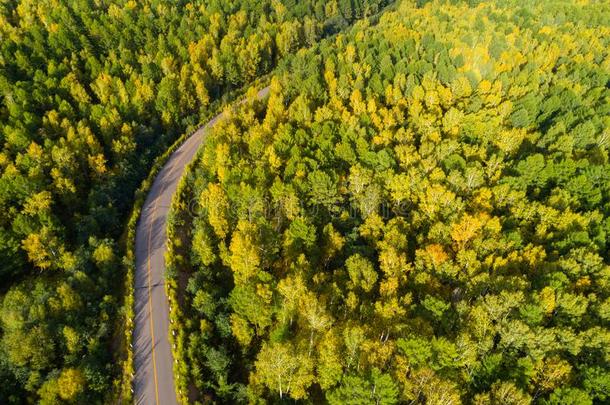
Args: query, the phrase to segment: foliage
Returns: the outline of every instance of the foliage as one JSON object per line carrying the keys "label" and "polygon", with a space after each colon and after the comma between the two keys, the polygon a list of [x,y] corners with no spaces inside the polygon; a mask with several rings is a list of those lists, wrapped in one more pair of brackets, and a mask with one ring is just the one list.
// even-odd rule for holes
{"label": "foliage", "polygon": [[288,58],[281,71],[273,77],[268,101],[250,101],[216,126],[187,179],[176,205],[173,245],[176,268],[188,275],[182,315],[183,344],[189,381],[210,398],[223,402],[298,400],[337,403],[606,403],[610,365],[608,321],[610,274],[610,90],[610,8],[605,2],[529,1],[468,2],[450,1],[416,2],[405,0],[392,12],[383,13],[377,24],[364,20],[347,32]]}
{"label": "foliage", "polygon": [[[381,0],[355,2],[351,15],[318,1],[304,1],[293,4],[271,1],[125,1],[56,1],[8,0],[0,2],[0,212],[0,276],[3,280],[0,325],[0,375],[5,383],[0,389],[0,402],[15,403],[27,397],[28,401],[96,403],[107,402],[112,378],[120,371],[112,362],[112,328],[117,324],[122,275],[119,269],[123,248],[119,240],[137,188],[159,154],[181,134],[194,127],[213,110],[214,102],[271,70],[286,54],[313,43],[353,20],[379,11],[386,3]],[[62,306],[66,295],[79,304],[68,310]],[[70,388],[69,381],[82,387],[82,393]]]}

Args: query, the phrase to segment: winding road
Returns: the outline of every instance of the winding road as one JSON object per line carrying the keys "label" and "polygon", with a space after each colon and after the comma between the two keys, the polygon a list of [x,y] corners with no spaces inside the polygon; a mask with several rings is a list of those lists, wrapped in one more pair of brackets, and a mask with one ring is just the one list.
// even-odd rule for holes
{"label": "winding road", "polygon": [[[173,357],[168,338],[169,328],[169,305],[164,286],[165,264],[164,259],[167,243],[167,218],[173,196],[187,164],[191,162],[205,138],[208,128],[212,127],[223,116],[222,112],[193,133],[169,158],[156,177],[143,206],[136,230],[135,319],[133,343],[135,375],[133,383],[135,403],[145,405],[171,405],[178,404],[173,375]],[[258,99],[266,97],[269,92],[269,86],[258,92]]]}

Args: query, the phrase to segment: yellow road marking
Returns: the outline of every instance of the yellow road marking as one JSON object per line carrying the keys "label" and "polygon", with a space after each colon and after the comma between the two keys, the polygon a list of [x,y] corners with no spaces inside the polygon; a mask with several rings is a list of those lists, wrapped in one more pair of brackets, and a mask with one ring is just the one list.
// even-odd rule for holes
{"label": "yellow road marking", "polygon": [[150,258],[151,248],[151,236],[152,234],[151,230],[159,198],[157,197],[153,208],[152,217],[149,227],[148,238],[148,258],[147,262],[148,278],[148,289],[149,295],[148,299],[149,303],[149,312],[151,332],[151,345],[152,351],[153,369],[155,388],[155,394],[156,404],[159,405],[158,385],[158,381],[156,364],[155,353],[154,325],[153,316],[152,297],[151,274]]}
{"label": "yellow road marking", "polygon": [[[153,319],[152,293],[151,276],[151,267],[150,263],[151,253],[151,247],[152,225],[154,221],[158,203],[160,198],[166,190],[167,185],[164,185],[158,196],[155,200],[149,226],[148,239],[147,271],[148,273],[148,289],[149,295],[148,299],[149,305],[149,310],[151,333],[151,342],[153,365],[153,371],[155,387],[155,396],[156,404],[159,405],[158,383],[158,379],[155,354],[154,322]],[[177,162],[176,160],[169,169],[169,175],[172,175]]]}

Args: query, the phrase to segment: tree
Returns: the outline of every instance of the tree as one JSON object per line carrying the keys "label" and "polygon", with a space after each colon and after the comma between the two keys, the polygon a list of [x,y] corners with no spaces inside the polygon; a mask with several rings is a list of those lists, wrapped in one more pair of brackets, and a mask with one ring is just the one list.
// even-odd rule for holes
{"label": "tree", "polygon": [[56,404],[60,401],[59,396],[59,390],[57,378],[51,378],[44,382],[44,383],[38,391],[38,395],[40,396],[40,403],[44,405],[51,405]]}
{"label": "tree", "polygon": [[51,230],[47,227],[43,227],[39,233],[31,233],[22,243],[23,249],[27,252],[29,260],[36,266],[43,270],[44,270],[57,266],[60,258],[61,250],[58,239],[53,234]]}
{"label": "tree", "polygon": [[314,340],[315,334],[323,331],[330,327],[332,320],[326,313],[324,307],[320,304],[315,296],[310,293],[301,297],[300,307],[301,309],[299,312],[306,322],[307,325],[310,330],[308,355],[311,356],[312,351],[314,344]]}
{"label": "tree", "polygon": [[549,399],[544,402],[546,404],[553,405],[557,405],[567,403],[576,403],[586,405],[592,405],[593,403],[591,399],[587,393],[579,389],[569,388],[558,388],[550,395]]}
{"label": "tree", "polygon": [[157,109],[161,114],[163,121],[167,124],[176,120],[180,112],[180,103],[179,82],[175,75],[171,74],[163,78],[159,84],[155,104]]}
{"label": "tree", "polygon": [[232,236],[229,249],[231,253],[230,262],[235,277],[235,281],[237,285],[245,284],[248,280],[256,275],[261,263],[261,258],[259,252],[258,231],[255,225],[244,220],[239,220],[236,231]]}
{"label": "tree", "polygon": [[356,288],[361,288],[363,291],[368,292],[375,286],[378,276],[371,262],[358,254],[351,256],[346,260],[346,267],[351,281]]}
{"label": "tree", "polygon": [[218,185],[210,183],[206,191],[203,192],[201,198],[201,203],[206,210],[208,210],[208,220],[214,231],[219,238],[224,238],[227,233],[229,224],[227,216],[228,216],[228,200],[223,190]]}
{"label": "tree", "polygon": [[307,398],[307,394],[306,390],[314,380],[313,369],[313,363],[308,357],[300,355],[293,355],[294,351],[289,345],[278,343],[274,343],[269,345],[264,345],[258,355],[255,364],[257,376],[270,390],[278,393],[281,400],[286,394],[295,399]]}
{"label": "tree", "polygon": [[504,404],[525,405],[531,403],[531,398],[516,387],[513,383],[502,381],[498,381],[493,384],[489,393],[476,395],[475,398],[475,404]]}
{"label": "tree", "polygon": [[308,175],[308,179],[311,185],[310,198],[311,203],[315,205],[318,204],[330,211],[334,211],[335,209],[334,205],[340,201],[340,197],[338,196],[335,184],[331,177],[325,171],[313,171]]}
{"label": "tree", "polygon": [[290,22],[287,21],[281,24],[279,28],[279,31],[276,37],[276,45],[279,51],[279,54],[283,56],[295,51],[301,42],[301,26],[298,21]]}
{"label": "tree", "polygon": [[353,405],[374,403],[380,405],[388,405],[398,403],[398,390],[395,383],[389,375],[381,373],[378,369],[374,369],[369,380],[356,376],[347,375],[342,378],[341,386],[331,391],[327,395],[327,399],[330,404],[348,404]]}
{"label": "tree", "polygon": [[324,390],[328,390],[338,383],[343,373],[343,363],[340,350],[340,341],[331,329],[321,340],[318,347],[318,358],[316,362],[316,374],[321,387]]}
{"label": "tree", "polygon": [[72,368],[62,370],[57,381],[59,396],[65,400],[75,400],[80,393],[84,391],[86,382],[83,374],[80,370]]}
{"label": "tree", "polygon": [[338,404],[363,405],[371,403],[371,395],[369,383],[365,380],[356,376],[348,376],[343,377],[340,387],[328,392],[327,397],[326,398],[331,405]]}

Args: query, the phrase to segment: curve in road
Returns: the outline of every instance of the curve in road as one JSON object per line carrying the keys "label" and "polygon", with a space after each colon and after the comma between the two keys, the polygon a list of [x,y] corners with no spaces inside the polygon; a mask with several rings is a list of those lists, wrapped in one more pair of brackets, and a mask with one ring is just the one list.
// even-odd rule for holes
{"label": "curve in road", "polygon": [[[187,164],[191,161],[205,138],[208,129],[223,117],[222,112],[196,131],[173,153],[157,175],[142,208],[136,231],[135,315],[133,343],[135,376],[133,384],[136,404],[174,405],[178,404],[173,376],[173,358],[168,338],[169,328],[169,305],[164,286],[165,263],[164,259],[167,243],[167,218],[173,196]],[[259,99],[266,97],[269,92],[269,86],[258,92]]]}

